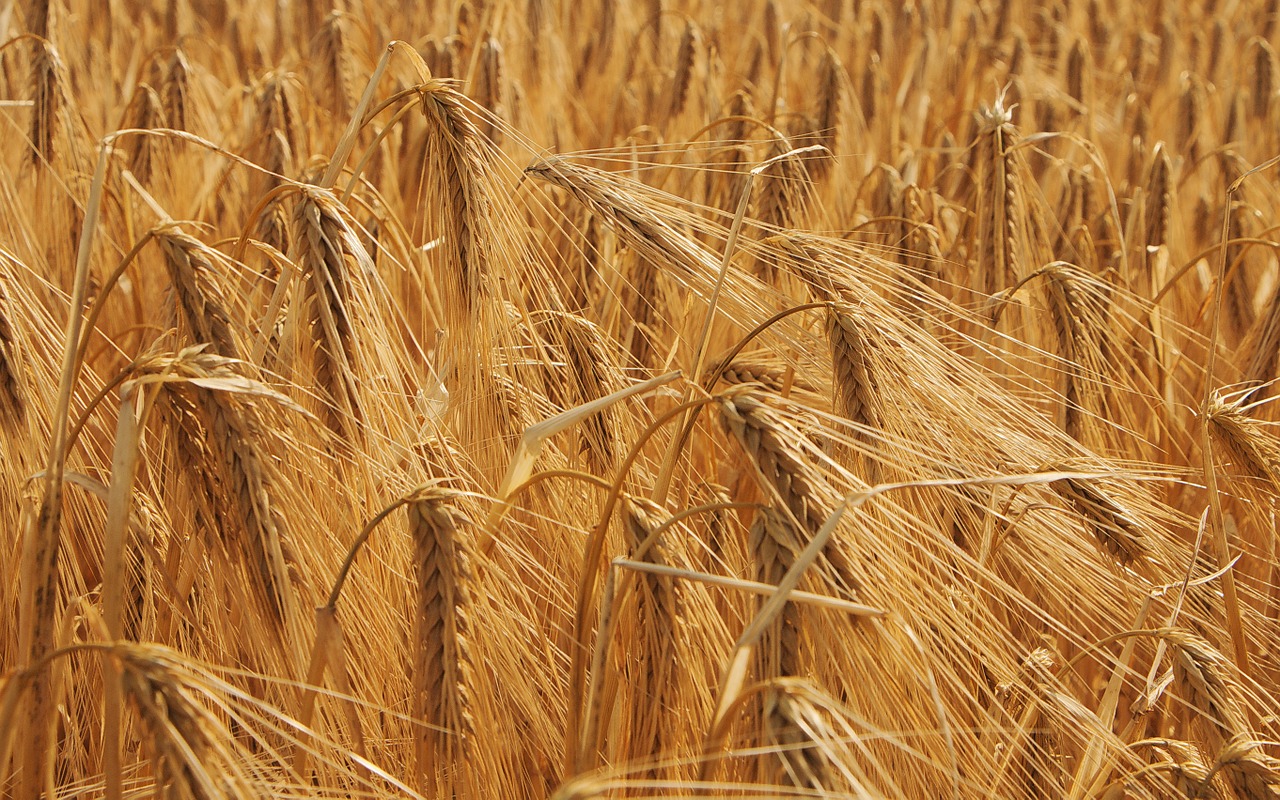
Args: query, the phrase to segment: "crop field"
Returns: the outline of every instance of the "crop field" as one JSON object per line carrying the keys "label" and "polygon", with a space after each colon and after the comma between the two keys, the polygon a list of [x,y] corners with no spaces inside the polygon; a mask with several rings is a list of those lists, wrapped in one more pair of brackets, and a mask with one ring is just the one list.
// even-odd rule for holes
{"label": "crop field", "polygon": [[585,800],[592,798],[1280,799],[1280,1],[901,0],[0,0],[0,798],[262,798]]}

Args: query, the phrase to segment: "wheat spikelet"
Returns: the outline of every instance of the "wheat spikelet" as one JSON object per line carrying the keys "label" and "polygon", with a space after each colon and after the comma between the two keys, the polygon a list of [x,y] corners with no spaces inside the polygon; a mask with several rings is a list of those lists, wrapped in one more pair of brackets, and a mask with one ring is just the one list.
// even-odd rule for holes
{"label": "wheat spikelet", "polygon": [[68,100],[66,92],[67,70],[60,56],[52,44],[42,40],[37,46],[32,62],[32,72],[31,83],[34,87],[34,99],[29,132],[30,150],[30,162],[38,169],[58,162],[62,149],[62,139],[65,132],[64,117]]}
{"label": "wheat spikelet", "polygon": [[1243,138],[1247,129],[1246,92],[1238,86],[1232,93],[1229,103],[1226,121],[1223,132],[1223,140],[1227,143],[1239,143]]}
{"label": "wheat spikelet", "polygon": [[796,787],[801,791],[811,791],[824,795],[838,790],[837,778],[831,767],[821,741],[837,739],[816,707],[802,695],[788,690],[787,683],[770,687],[763,698],[764,706],[762,725],[764,744],[775,750],[778,762],[773,770],[763,769],[762,782]]}
{"label": "wheat spikelet", "polygon": [[[293,251],[294,242],[291,221],[291,213],[282,196],[277,196],[271,200],[258,218],[255,229],[255,238],[283,254]],[[270,278],[279,278],[279,271],[272,264]]]}
{"label": "wheat spikelet", "polygon": [[1207,81],[1216,81],[1220,67],[1228,30],[1226,22],[1220,18],[1215,18],[1213,26],[1205,62],[1201,71]]}
{"label": "wheat spikelet", "polygon": [[1053,487],[1081,516],[1086,529],[1092,533],[1103,549],[1124,565],[1134,565],[1147,554],[1147,534],[1142,523],[1131,510],[1093,479],[1068,478],[1053,482]]}
{"label": "wheat spikelet", "polygon": [[979,186],[973,206],[976,210],[976,256],[975,271],[980,276],[975,288],[987,294],[993,294],[1015,283],[1029,254],[1026,230],[1028,215],[1022,182],[1023,163],[1021,157],[1010,151],[1019,138],[1008,110],[999,98],[992,107],[983,109],[978,116],[979,127],[978,140],[973,157]]}
{"label": "wheat spikelet", "polygon": [[636,297],[633,320],[639,331],[637,338],[632,338],[632,355],[639,363],[647,364],[650,344],[640,338],[649,336],[645,329],[652,321],[662,318],[657,289],[658,267],[666,267],[680,275],[687,275],[694,270],[708,276],[718,270],[718,259],[696,241],[686,235],[606,174],[559,159],[538,161],[526,169],[525,173],[566,190],[598,216],[608,221],[634,250],[637,258],[636,275],[630,280]]}
{"label": "wheat spikelet", "polygon": [[[159,94],[149,85],[144,83],[137,87],[129,104],[126,108],[124,121],[122,127],[141,129],[162,128],[168,126]],[[125,147],[129,155],[130,170],[141,183],[148,184],[151,180],[154,163],[163,151],[164,140],[149,136],[136,136],[126,140]]]}
{"label": "wheat spikelet", "polygon": [[14,312],[3,281],[0,281],[0,425],[15,430],[25,417],[26,406],[21,350],[15,337],[11,320]]}
{"label": "wheat spikelet", "polygon": [[[274,71],[265,77],[258,89],[256,97],[253,125],[249,133],[250,139],[246,151],[248,157],[271,172],[287,176],[296,175],[300,164],[310,151],[306,129],[301,117],[299,91],[295,76]],[[264,194],[278,182],[268,175],[260,181],[264,184],[257,192]]]}
{"label": "wheat spikelet", "polygon": [[1173,212],[1172,208],[1173,192],[1172,163],[1166,148],[1160,142],[1153,152],[1150,172],[1147,180],[1146,205],[1144,212],[1144,240],[1148,249],[1167,243],[1169,239]]}
{"label": "wheat spikelet", "polygon": [[1206,118],[1205,109],[1205,90],[1201,79],[1192,73],[1184,76],[1178,102],[1178,116],[1175,142],[1188,159],[1195,161],[1199,156],[1199,141],[1202,131],[1202,121]]}
{"label": "wheat spikelet", "polygon": [[1104,411],[1098,385],[1109,367],[1106,352],[1107,320],[1109,315],[1108,288],[1072,266],[1063,264],[1054,264],[1045,268],[1045,282],[1056,338],[1063,363],[1063,429],[1070,436],[1082,441],[1086,416]]}
{"label": "wheat spikelet", "polygon": [[1163,739],[1150,742],[1163,757],[1157,764],[1161,773],[1167,773],[1166,784],[1156,787],[1167,792],[1170,788],[1177,793],[1177,797],[1193,798],[1203,800],[1221,800],[1223,796],[1221,788],[1216,780],[1212,770],[1205,764],[1195,745],[1189,742],[1169,739]]}
{"label": "wheat spikelet", "polygon": [[1235,737],[1251,733],[1242,707],[1239,686],[1232,676],[1230,661],[1207,641],[1184,630],[1167,628],[1160,631],[1159,636],[1170,645],[1174,652],[1173,670],[1175,683],[1180,686],[1187,706],[1187,711],[1198,724],[1206,743],[1216,750]]}
{"label": "wheat spikelet", "polygon": [[1064,221],[1054,246],[1054,251],[1060,261],[1070,261],[1073,257],[1081,258],[1084,254],[1078,254],[1073,250],[1074,246],[1073,237],[1091,224],[1093,213],[1092,193],[1093,177],[1088,167],[1084,169],[1071,171],[1067,188],[1058,217]]}
{"label": "wheat spikelet", "polygon": [[747,385],[727,393],[721,400],[721,418],[727,430],[734,436],[757,469],[765,489],[775,492],[780,503],[790,510],[798,522],[809,530],[818,531],[832,508],[832,499],[824,480],[807,461],[793,442],[804,438],[804,434],[777,411],[764,403],[758,391]]}
{"label": "wheat spikelet", "polygon": [[997,695],[1003,697],[1004,710],[1016,723],[1017,740],[1007,745],[1011,750],[1003,757],[1009,760],[1018,759],[1018,768],[1015,774],[1021,778],[1023,790],[1027,798],[1059,796],[1063,790],[1062,781],[1054,762],[1061,745],[1055,727],[1048,718],[1047,707],[1051,702],[1054,661],[1051,653],[1044,648],[1038,648],[1023,658],[1016,681],[997,686]]}
{"label": "wheat spikelet", "polygon": [[373,269],[367,253],[346,221],[340,203],[327,191],[308,187],[295,208],[291,227],[296,245],[296,260],[304,286],[304,294],[309,314],[309,326],[314,348],[315,379],[333,404],[329,409],[328,424],[333,431],[354,440],[359,434],[358,422],[361,412],[356,374],[359,365],[353,333],[353,284]]}
{"label": "wheat spikelet", "polygon": [[32,4],[28,6],[25,21],[27,30],[36,36],[45,39],[49,39],[53,18],[53,0],[35,0]]}
{"label": "wheat spikelet", "polygon": [[1079,38],[1074,43],[1068,54],[1067,63],[1067,79],[1066,84],[1067,94],[1079,104],[1081,108],[1088,108],[1091,104],[1091,77],[1092,58],[1088,44],[1083,38]]}
{"label": "wheat spikelet", "polygon": [[719,362],[708,369],[708,373],[718,373],[720,380],[729,385],[756,383],[772,391],[780,393],[792,388],[798,388],[812,391],[814,387],[803,380],[795,378],[794,371],[787,367],[769,363],[736,359],[727,363]]}
{"label": "wheat spikelet", "polygon": [[[765,506],[758,511],[750,527],[748,549],[751,559],[754,580],[769,585],[777,585],[794,563],[805,543],[788,519],[771,506]],[[794,603],[788,603],[757,646],[755,673],[760,680],[801,674],[799,633],[801,629],[800,611]]]}
{"label": "wheat spikelet", "polygon": [[826,262],[826,257],[818,240],[795,233],[788,235],[776,235],[765,239],[764,243],[771,247],[773,257],[778,264],[797,277],[804,283],[814,297],[824,300],[833,300],[842,297],[842,290]]}
{"label": "wheat spikelet", "polygon": [[437,230],[444,238],[447,297],[447,308],[460,310],[463,322],[471,320],[490,290],[492,251],[492,214],[479,131],[464,105],[464,99],[456,90],[436,79],[422,89],[422,110],[428,125],[427,169],[438,199],[431,204]]}
{"label": "wheat spikelet", "polygon": [[176,228],[156,231],[156,238],[165,256],[165,263],[172,286],[179,324],[193,344],[208,344],[208,352],[231,359],[238,359],[241,355],[222,293],[214,279],[215,270],[213,261],[219,255],[196,239]]}
{"label": "wheat spikelet", "polygon": [[[1241,336],[1255,324],[1257,315],[1253,304],[1253,271],[1249,269],[1251,265],[1250,250],[1243,244],[1233,241],[1226,245],[1224,256],[1228,271],[1222,287],[1222,320],[1227,330]],[[1257,215],[1255,210],[1244,201],[1235,201],[1228,210],[1228,226],[1233,239],[1249,235]]]}
{"label": "wheat spikelet", "polygon": [[507,114],[503,88],[504,84],[503,50],[498,41],[491,36],[486,38],[482,45],[473,95],[478,105],[491,113],[482,118],[479,129],[481,135],[497,146],[502,142],[502,129],[494,122],[493,117],[502,118]]}
{"label": "wheat spikelet", "polygon": [[[618,365],[622,358],[600,327],[581,316],[564,313],[548,314],[548,339],[563,358],[564,366],[563,374],[547,381],[550,398],[566,409],[604,397],[625,387],[627,379]],[[583,448],[588,452],[588,462],[595,474],[608,474],[614,466],[618,437],[622,419],[617,409],[610,407],[584,420]]]}
{"label": "wheat spikelet", "polygon": [[1277,68],[1275,51],[1267,41],[1260,37],[1256,37],[1248,43],[1254,51],[1253,58],[1253,80],[1250,90],[1251,99],[1250,112],[1255,119],[1264,120],[1269,119],[1271,104],[1276,91],[1275,73]]}
{"label": "wheat spikelet", "polygon": [[669,103],[666,113],[666,119],[671,120],[679,116],[684,109],[688,100],[700,38],[697,26],[691,21],[687,21],[679,43],[674,62],[675,66],[667,96]]}
{"label": "wheat spikelet", "polygon": [[209,459],[199,459],[193,467],[203,470],[210,460],[218,467],[215,480],[197,476],[213,496],[205,498],[215,512],[224,546],[236,553],[235,532],[246,539],[241,545],[251,567],[251,575],[266,601],[266,609],[277,622],[292,620],[294,599],[291,587],[300,574],[292,562],[283,517],[272,499],[273,469],[261,441],[265,427],[261,411],[247,392],[273,397],[274,393],[243,378],[238,362],[203,351],[203,345],[184,349],[174,355],[157,355],[145,360],[138,369],[145,374],[174,375],[182,380],[168,385],[179,408],[188,407],[189,413],[174,415],[175,425],[190,449],[207,451]]}
{"label": "wheat spikelet", "polygon": [[158,798],[193,798],[252,797],[258,795],[258,789],[236,757],[243,755],[227,745],[233,738],[172,667],[167,656],[157,648],[116,645],[117,652],[124,655],[124,686],[128,697],[143,723]]}
{"label": "wheat spikelet", "polygon": [[[829,49],[824,54],[820,69],[819,86],[815,101],[816,111],[814,118],[814,144],[820,145],[826,149],[831,156],[837,153],[841,127],[842,99],[843,89],[841,64],[835,53]],[[830,156],[812,160],[811,171],[816,179],[822,179],[831,172],[832,162]]]}
{"label": "wheat spikelet", "polygon": [[1222,772],[1227,783],[1241,800],[1274,800],[1280,796],[1280,760],[1265,754],[1260,743],[1242,734],[1234,737],[1224,745],[1215,762],[1215,768]]}
{"label": "wheat spikelet", "polygon": [[1280,360],[1280,290],[1275,290],[1267,303],[1263,314],[1258,317],[1245,340],[1241,350],[1249,355],[1244,364],[1244,383],[1257,386],[1257,394],[1264,396],[1271,394],[1271,381],[1277,377],[1278,360]]}
{"label": "wheat spikelet", "polygon": [[[833,306],[828,315],[827,327],[832,359],[832,373],[833,411],[854,424],[854,438],[865,446],[872,445],[880,424],[880,399],[875,390],[877,384],[872,353],[874,339],[867,319],[852,305],[841,303]],[[867,483],[878,484],[880,471],[876,461],[868,455],[864,465]]]}
{"label": "wheat spikelet", "polygon": [[1237,469],[1250,477],[1270,484],[1272,491],[1280,492],[1280,442],[1269,430],[1269,424],[1249,416],[1246,412],[1244,395],[1231,402],[1226,402],[1219,393],[1214,393],[1207,409],[1210,430],[1214,440],[1229,454]]}
{"label": "wheat spikelet", "polygon": [[859,96],[860,110],[863,118],[869,121],[881,119],[885,96],[888,91],[888,83],[879,53],[871,55],[869,68],[863,73],[862,80],[859,86]]}
{"label": "wheat spikelet", "polygon": [[168,64],[167,69],[159,90],[162,98],[164,117],[168,126],[174,129],[188,131],[193,130],[193,121],[197,115],[193,103],[191,80],[191,67],[185,52],[179,48],[174,53]]}
{"label": "wheat spikelet", "polygon": [[[835,506],[836,497],[828,482],[806,459],[799,444],[808,440],[805,434],[779,412],[763,402],[758,391],[748,384],[722,395],[720,400],[721,422],[738,443],[755,469],[757,480],[779,508],[780,513],[789,514],[788,520],[801,526],[809,537],[820,529]],[[830,581],[844,592],[856,592],[859,584],[852,562],[839,537],[833,537],[822,552]]]}
{"label": "wheat spikelet", "polygon": [[432,75],[438,78],[452,78],[457,76],[459,52],[461,45],[460,40],[455,37],[450,37],[444,41],[430,36],[421,48],[423,60]]}
{"label": "wheat spikelet", "polygon": [[580,88],[585,81],[587,73],[585,67],[589,65],[603,72],[612,58],[618,19],[618,5],[621,0],[600,0],[600,10],[593,36],[588,38],[587,50],[582,61],[584,66],[577,76],[577,84]]}
{"label": "wheat spikelet", "polygon": [[473,678],[470,645],[471,572],[468,537],[470,522],[459,506],[459,494],[439,483],[422,487],[407,498],[407,521],[413,549],[413,571],[417,597],[413,655],[414,717],[425,724],[417,743],[417,766],[420,776],[434,771],[447,796],[452,791],[466,791],[466,763],[473,734],[473,720],[469,693]]}
{"label": "wheat spikelet", "polygon": [[[793,150],[790,141],[780,136],[775,136],[770,142],[767,152],[767,159],[777,159],[759,177],[760,184],[756,198],[753,216],[763,225],[765,230],[784,231],[795,228],[806,215],[813,200],[813,182],[804,159],[796,154],[786,155]],[[768,261],[758,261],[762,280],[772,284],[774,277]]]}
{"label": "wheat spikelet", "polygon": [[309,63],[313,71],[314,86],[320,91],[313,92],[333,115],[340,118],[346,118],[353,108],[357,98],[355,85],[356,71],[351,39],[351,23],[348,15],[339,9],[330,12],[311,40]]}
{"label": "wheat spikelet", "polygon": [[[628,760],[652,763],[669,754],[672,727],[670,723],[680,703],[677,670],[685,660],[680,650],[684,617],[681,598],[673,577],[648,574],[638,575],[634,605],[634,623],[631,627],[633,639],[623,651],[628,654],[621,674],[632,691],[631,716],[628,726]],[[623,508],[623,525],[628,547],[633,553],[648,540],[666,515],[659,506],[630,499]],[[669,562],[664,543],[659,541],[649,544],[641,558],[646,562],[663,565]],[[656,767],[648,771],[652,779],[661,779],[664,770]]]}

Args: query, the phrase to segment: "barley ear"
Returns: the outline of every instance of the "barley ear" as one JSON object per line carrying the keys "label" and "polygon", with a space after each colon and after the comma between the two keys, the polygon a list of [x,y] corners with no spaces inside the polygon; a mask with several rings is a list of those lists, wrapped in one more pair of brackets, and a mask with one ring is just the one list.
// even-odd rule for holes
{"label": "barley ear", "polygon": [[474,733],[470,695],[473,680],[470,650],[471,572],[468,538],[471,522],[459,507],[459,493],[438,484],[429,484],[410,494],[406,505],[408,529],[412,543],[414,583],[417,597],[413,654],[414,717],[424,723],[416,747],[418,776],[424,778],[434,770],[435,780],[448,796],[454,791],[465,791],[468,750]]}

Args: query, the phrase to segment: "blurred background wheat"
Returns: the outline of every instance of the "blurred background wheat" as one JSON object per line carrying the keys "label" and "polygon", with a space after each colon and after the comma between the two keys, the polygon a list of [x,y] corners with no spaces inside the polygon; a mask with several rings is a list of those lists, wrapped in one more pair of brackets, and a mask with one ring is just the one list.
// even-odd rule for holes
{"label": "blurred background wheat", "polygon": [[1009,0],[577,0],[7,0],[0,10],[0,795],[18,798],[484,797],[1225,798],[1280,798],[1280,555],[1278,551],[1280,312],[1278,5],[1274,0],[1133,3]]}

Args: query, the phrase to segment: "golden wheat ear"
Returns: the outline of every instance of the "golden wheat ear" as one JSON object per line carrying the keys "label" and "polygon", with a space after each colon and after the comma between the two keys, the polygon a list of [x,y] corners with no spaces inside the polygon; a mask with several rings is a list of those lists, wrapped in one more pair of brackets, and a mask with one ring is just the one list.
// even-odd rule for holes
{"label": "golden wheat ear", "polygon": [[415,747],[417,771],[425,786],[437,785],[450,792],[467,792],[466,767],[474,738],[473,713],[469,696],[474,678],[470,652],[471,566],[469,532],[471,524],[458,505],[459,493],[438,484],[421,487],[406,499],[407,524],[413,550],[413,571],[417,596],[414,629],[413,661],[414,717],[423,724]]}

